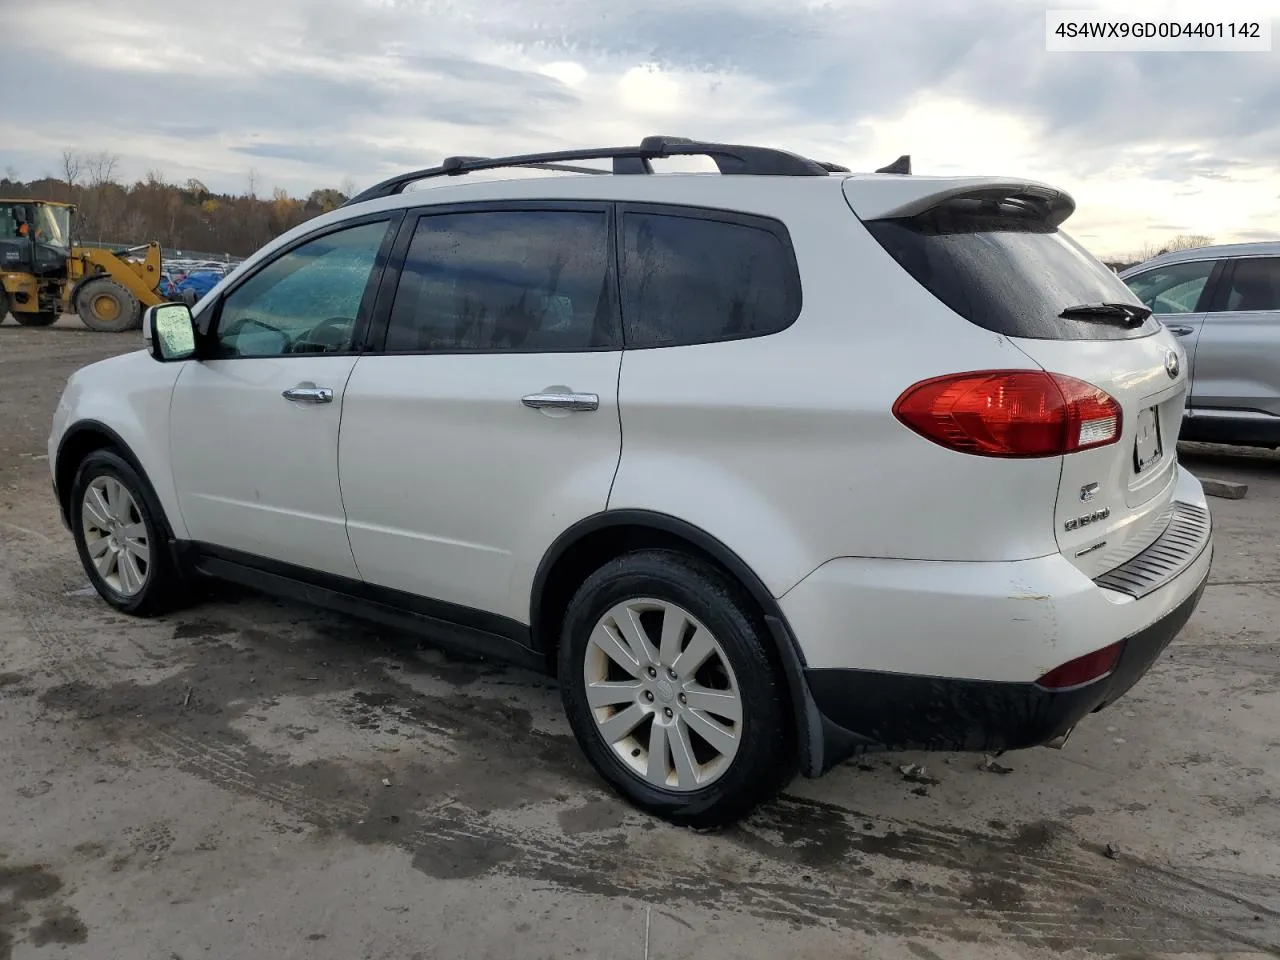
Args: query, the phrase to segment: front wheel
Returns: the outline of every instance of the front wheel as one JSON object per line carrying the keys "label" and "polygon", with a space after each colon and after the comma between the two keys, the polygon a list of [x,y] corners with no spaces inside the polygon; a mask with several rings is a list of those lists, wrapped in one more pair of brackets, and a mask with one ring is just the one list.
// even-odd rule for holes
{"label": "front wheel", "polygon": [[114,280],[104,277],[87,281],[76,295],[76,308],[81,321],[90,329],[96,332],[121,332],[140,327],[142,312],[140,301],[125,286]]}
{"label": "front wheel", "polygon": [[71,490],[70,520],[79,556],[92,584],[103,599],[118,610],[140,616],[149,616],[172,609],[186,594],[180,573],[169,550],[167,530],[159,504],[147,483],[129,463],[111,450],[98,450],[89,454],[78,468]]}
{"label": "front wheel", "polygon": [[785,688],[768,652],[761,622],[740,587],[713,565],[675,551],[657,550],[627,554],[590,575],[570,603],[558,657],[562,698],[571,727],[592,764],[611,786],[638,806],[674,822],[700,828],[716,828],[733,822],[776,794],[795,772],[795,753],[790,750]]}

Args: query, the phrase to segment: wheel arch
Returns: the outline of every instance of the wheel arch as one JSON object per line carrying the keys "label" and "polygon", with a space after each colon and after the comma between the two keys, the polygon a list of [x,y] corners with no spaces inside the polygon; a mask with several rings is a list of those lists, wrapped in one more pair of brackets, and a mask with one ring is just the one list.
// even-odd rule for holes
{"label": "wheel arch", "polygon": [[567,605],[585,577],[611,559],[637,549],[665,547],[679,549],[713,563],[735,579],[747,592],[765,625],[780,664],[792,706],[801,772],[812,777],[824,772],[824,725],[804,677],[805,658],[777,601],[751,567],[723,542],[699,527],[671,515],[640,509],[619,509],[588,516],[562,533],[545,553],[534,575],[530,599],[530,630],[533,647],[547,658],[549,672],[554,673],[560,629]]}
{"label": "wheel arch", "polygon": [[[85,457],[96,450],[111,449],[126,461],[147,484],[151,482],[141,462],[125,440],[112,428],[96,420],[81,420],[69,427],[60,439],[54,466],[54,487],[64,524],[70,526],[70,495],[76,472]],[[168,527],[168,521],[161,509],[161,519]],[[153,489],[150,495],[155,496]]]}

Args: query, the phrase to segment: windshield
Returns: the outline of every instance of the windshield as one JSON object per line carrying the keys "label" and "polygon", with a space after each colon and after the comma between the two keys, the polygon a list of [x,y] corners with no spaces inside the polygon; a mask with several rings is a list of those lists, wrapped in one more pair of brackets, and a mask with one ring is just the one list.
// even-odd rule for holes
{"label": "windshield", "polygon": [[38,242],[65,248],[70,246],[71,209],[66,207],[42,206],[35,207],[34,216],[35,235]]}

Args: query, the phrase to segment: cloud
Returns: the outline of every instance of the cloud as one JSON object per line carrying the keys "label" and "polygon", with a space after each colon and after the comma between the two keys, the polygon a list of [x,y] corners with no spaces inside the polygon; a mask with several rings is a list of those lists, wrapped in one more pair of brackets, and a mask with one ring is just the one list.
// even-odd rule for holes
{"label": "cloud", "polygon": [[[132,0],[124,11],[90,0],[2,1],[7,43],[27,56],[0,61],[0,86],[17,92],[0,115],[0,169],[11,163],[29,176],[56,171],[61,150],[71,146],[119,153],[128,176],[158,165],[172,176],[196,176],[216,189],[242,189],[249,166],[259,169],[263,182],[301,193],[351,177],[365,185],[405,167],[426,166],[454,153],[489,154],[629,142],[656,132],[777,145],[865,170],[911,152],[917,172],[1018,174],[1048,180],[1071,190],[1081,205],[1070,226],[1108,251],[1142,245],[1144,232],[1174,221],[1221,238],[1265,229],[1280,180],[1280,54],[1047,54],[1042,0],[940,0],[913,6],[890,0],[665,0],[512,0],[497,5],[450,0],[225,0],[216,11],[193,0]],[[57,65],[33,73],[30,63]]]}

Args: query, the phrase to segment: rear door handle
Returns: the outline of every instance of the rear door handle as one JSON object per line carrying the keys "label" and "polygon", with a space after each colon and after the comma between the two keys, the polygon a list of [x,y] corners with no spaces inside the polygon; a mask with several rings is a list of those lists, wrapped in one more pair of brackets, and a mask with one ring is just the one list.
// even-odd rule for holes
{"label": "rear door handle", "polygon": [[571,392],[573,393],[536,393],[522,397],[522,403],[527,407],[534,409],[551,409],[584,412],[596,411],[599,407],[599,398],[597,394]]}
{"label": "rear door handle", "polygon": [[299,385],[282,391],[282,396],[289,401],[297,403],[318,404],[331,403],[333,399],[333,392],[330,388],[311,385]]}
{"label": "rear door handle", "polygon": [[1194,327],[1182,326],[1170,326],[1166,328],[1171,332],[1180,337],[1192,334],[1194,331]]}

